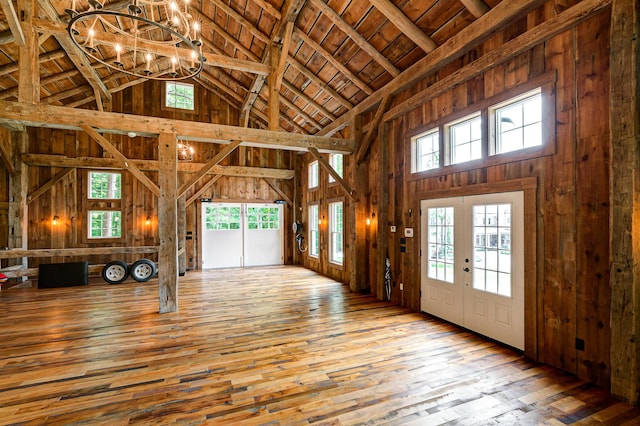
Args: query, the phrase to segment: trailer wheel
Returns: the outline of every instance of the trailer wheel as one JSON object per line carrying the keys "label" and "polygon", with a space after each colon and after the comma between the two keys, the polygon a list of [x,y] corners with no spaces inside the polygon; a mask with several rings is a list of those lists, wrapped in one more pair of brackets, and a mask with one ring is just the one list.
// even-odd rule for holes
{"label": "trailer wheel", "polygon": [[104,280],[110,284],[118,284],[123,282],[128,276],[129,270],[127,263],[120,261],[113,261],[106,264],[102,271],[102,276]]}
{"label": "trailer wheel", "polygon": [[133,279],[139,282],[145,282],[152,278],[156,273],[156,266],[154,262],[148,259],[140,259],[133,263],[130,269],[130,273]]}

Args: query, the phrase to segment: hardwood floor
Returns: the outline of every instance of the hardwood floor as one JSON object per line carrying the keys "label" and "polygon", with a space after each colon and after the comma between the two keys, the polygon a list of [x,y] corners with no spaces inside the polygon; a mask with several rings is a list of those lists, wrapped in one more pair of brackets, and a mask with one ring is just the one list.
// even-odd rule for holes
{"label": "hardwood floor", "polygon": [[353,424],[426,425],[449,424],[510,425],[548,424],[553,425],[640,425],[640,409],[610,398],[601,390],[557,369],[528,362],[519,353],[438,320],[363,295],[350,293],[346,286],[296,266],[190,273],[179,282],[179,313],[158,315],[157,282],[53,289],[11,289],[0,292],[3,331],[0,343],[0,424],[188,424],[349,425]]}

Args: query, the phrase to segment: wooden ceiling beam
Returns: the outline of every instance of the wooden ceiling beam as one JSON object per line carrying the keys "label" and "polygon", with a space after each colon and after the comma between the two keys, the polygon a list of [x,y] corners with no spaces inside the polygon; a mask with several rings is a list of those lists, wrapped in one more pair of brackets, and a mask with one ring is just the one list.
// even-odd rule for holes
{"label": "wooden ceiling beam", "polygon": [[294,58],[290,56],[289,61],[290,66],[294,67],[297,71],[321,89],[329,94],[337,102],[343,105],[347,109],[351,109],[355,106],[351,102],[346,99],[341,95],[334,89],[324,82],[317,76]]}
{"label": "wooden ceiling beam", "polygon": [[[23,154],[23,159],[26,164],[30,166],[51,167],[58,167],[88,169],[111,170],[120,170],[124,169],[120,162],[112,158],[94,157],[69,157],[62,155],[40,154]],[[286,180],[294,178],[295,171],[287,169],[278,169],[254,167],[228,166],[222,166],[218,165],[213,167],[210,173],[225,176],[248,177],[256,177],[260,178],[267,177]],[[159,163],[155,160],[142,160],[130,159],[129,161],[141,170],[154,172],[159,170]],[[178,171],[186,173],[197,173],[204,165],[204,163],[188,162],[178,162]]]}
{"label": "wooden ceiling beam", "polygon": [[[507,2],[501,2],[486,13],[453,36],[440,46],[410,67],[373,94],[319,132],[318,135],[332,135],[346,127],[353,118],[375,107],[385,96],[394,95],[406,89],[468,52],[504,25],[521,17],[544,4],[546,0],[511,0]],[[312,0],[316,2],[320,0]]]}
{"label": "wooden ceiling beam", "polygon": [[13,34],[11,30],[0,31],[0,45],[3,45],[14,42],[14,38]]}
{"label": "wooden ceiling beam", "polygon": [[400,71],[381,53],[373,46],[354,28],[350,25],[334,10],[322,0],[310,0],[310,2],[335,24],[338,28],[353,40],[359,48],[366,52],[372,59],[384,68],[394,77],[400,74]]}
{"label": "wooden ceiling beam", "polygon": [[309,152],[316,158],[318,162],[335,180],[338,184],[351,199],[354,200],[356,199],[356,195],[354,191],[346,182],[335,170],[320,154],[317,150],[313,148],[309,148]]}
{"label": "wooden ceiling beam", "polygon": [[[106,85],[102,82],[101,78],[86,56],[73,42],[68,34],[54,34],[54,36],[73,64],[79,70],[82,75],[93,88],[98,90],[103,100],[110,103],[112,98]],[[39,0],[38,3],[45,16],[55,24],[62,24],[55,8],[51,4],[50,0]]]}
{"label": "wooden ceiling beam", "polygon": [[284,73],[291,41],[294,28],[294,22],[289,21],[286,26],[281,47],[281,52],[279,58],[277,69],[275,70],[276,74],[276,85],[275,90],[279,92],[282,84],[283,78]]}
{"label": "wooden ceiling beam", "polygon": [[344,65],[334,57],[319,44],[312,39],[305,33],[303,31],[296,28],[295,35],[297,37],[324,58],[335,68],[343,74],[344,76],[368,95],[372,95],[373,91],[370,87]]}
{"label": "wooden ceiling beam", "polygon": [[[41,88],[49,84],[52,84],[65,79],[74,77],[80,75],[79,71],[75,69],[63,72],[41,79],[40,82]],[[0,99],[7,99],[11,97],[17,97],[18,93],[18,88],[17,86],[10,89],[0,92]]]}
{"label": "wooden ceiling beam", "polygon": [[393,96],[389,95],[383,98],[379,105],[367,131],[366,135],[360,145],[356,157],[356,161],[359,165],[365,159],[371,145],[377,132],[378,126],[382,121],[383,115],[387,110],[393,99]]}
{"label": "wooden ceiling beam", "polygon": [[327,119],[333,120],[336,118],[335,115],[330,112],[322,106],[317,102],[293,85],[284,79],[283,84],[286,89],[292,92],[295,96],[300,98],[311,107],[317,110],[320,114],[324,115]]}
{"label": "wooden ceiling beam", "polygon": [[395,26],[421,49],[426,53],[433,51],[438,45],[428,36],[397,7],[390,0],[369,0],[370,3],[379,11],[389,19],[391,23]]}
{"label": "wooden ceiling beam", "polygon": [[255,37],[267,45],[269,45],[271,41],[269,37],[263,33],[250,22],[246,19],[241,14],[234,10],[231,6],[227,5],[224,1],[215,1],[214,4],[216,8],[219,8],[224,11],[227,15],[235,20]]}
{"label": "wooden ceiling beam", "polygon": [[216,166],[236,149],[241,143],[241,141],[233,141],[227,145],[210,160],[194,175],[178,189],[177,198],[181,197],[202,178],[209,173]]}
{"label": "wooden ceiling beam", "polygon": [[263,178],[272,189],[281,197],[286,201],[289,206],[293,206],[293,202],[289,196],[283,191],[274,179],[268,178]]}
{"label": "wooden ceiling beam", "polygon": [[26,43],[25,35],[23,31],[22,27],[15,10],[12,0],[0,0],[0,7],[9,25],[11,33],[16,44],[20,47],[24,47]]}
{"label": "wooden ceiling beam", "polygon": [[609,6],[612,1],[584,0],[553,18],[535,27],[515,38],[504,43],[499,50],[493,50],[482,56],[471,63],[438,81],[390,109],[383,116],[383,121],[390,121],[420,106],[434,98],[479,75],[498,65],[507,61],[521,54],[582,22],[592,15],[601,11]]}
{"label": "wooden ceiling beam", "polygon": [[288,99],[283,96],[280,100],[284,105],[293,110],[296,114],[300,116],[310,125],[318,130],[322,129],[322,125],[306,113],[300,108]]}
{"label": "wooden ceiling beam", "polygon": [[[58,50],[50,52],[40,55],[39,56],[39,62],[40,64],[54,60],[56,60],[66,56],[66,52],[63,50]],[[1,66],[0,67],[0,76],[8,74],[14,72],[18,71],[19,68],[18,61]]]}
{"label": "wooden ceiling beam", "polygon": [[135,177],[154,194],[158,197],[160,197],[160,188],[146,175],[127,158],[109,141],[97,132],[96,129],[86,125],[82,125],[81,128],[118,162],[122,167],[128,171]]}
{"label": "wooden ceiling beam", "polygon": [[258,5],[277,20],[280,20],[282,17],[282,13],[270,3],[268,1],[264,0],[252,0]]}
{"label": "wooden ceiling beam", "polygon": [[318,137],[314,135],[304,135],[244,128],[233,126],[136,115],[75,109],[44,104],[34,105],[14,102],[0,101],[0,122],[38,127],[61,128],[78,130],[85,126],[95,127],[98,132],[106,133],[125,134],[135,131],[138,135],[157,137],[160,133],[175,132],[181,139],[215,143],[223,141],[242,140],[244,145],[287,150],[306,150],[311,146],[325,152],[350,153],[355,149],[355,141],[335,138]]}
{"label": "wooden ceiling beam", "polygon": [[477,18],[478,18],[485,14],[490,9],[483,0],[460,0],[461,2],[469,12]]}

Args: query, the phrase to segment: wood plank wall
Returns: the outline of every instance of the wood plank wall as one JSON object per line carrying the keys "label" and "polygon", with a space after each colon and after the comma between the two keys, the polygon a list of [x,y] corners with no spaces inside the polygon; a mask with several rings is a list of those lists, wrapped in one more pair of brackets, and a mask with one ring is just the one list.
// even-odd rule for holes
{"label": "wood plank wall", "polygon": [[[376,194],[376,184],[386,178],[389,182],[388,205],[379,205],[375,197],[370,198],[370,211],[378,217],[381,209],[386,209],[389,221],[379,228],[386,233],[393,276],[392,301],[420,311],[419,253],[420,219],[415,194],[457,187],[467,187],[472,194],[474,185],[500,182],[536,176],[538,182],[536,219],[537,287],[538,300],[535,321],[538,331],[536,352],[539,361],[559,367],[606,388],[610,385],[610,347],[609,220],[609,37],[610,15],[607,11],[505,63],[499,64],[478,77],[464,83],[389,123],[388,152],[379,152],[380,141],[376,141],[368,158],[370,194]],[[529,82],[551,75],[554,81],[555,111],[555,150],[546,151],[538,157],[513,159],[499,164],[480,164],[471,169],[455,166],[417,178],[410,173],[410,137],[440,122],[446,121],[492,97],[518,95]],[[504,29],[470,53],[441,70],[394,100],[394,106],[429,86],[431,82],[450,74],[490,50],[499,49],[502,44],[537,24],[556,15],[555,2],[549,2],[546,6]],[[321,173],[319,190],[306,191],[306,169],[311,157],[305,156],[301,165],[301,206],[305,216],[308,203],[320,202],[320,216],[327,215],[326,200],[335,195],[335,189],[326,186],[326,174]],[[326,263],[326,232],[321,232],[321,256],[319,262],[310,261],[308,256],[302,256],[305,266],[346,283],[346,272],[336,270]],[[382,276],[376,272],[377,248],[376,238],[370,238],[367,252],[369,268],[367,280],[372,291],[382,300]],[[401,229],[413,226],[415,237],[402,240]],[[387,156],[389,170],[378,170],[379,155]],[[576,350],[576,339],[584,339],[584,350]],[[398,233],[388,233],[389,225],[397,225]],[[353,166],[347,160],[345,171]],[[399,291],[399,283],[403,283],[404,291]]]}
{"label": "wood plank wall", "polygon": [[[78,169],[29,204],[29,248],[99,247],[105,243],[87,241],[84,230],[86,205],[83,201],[87,184],[87,169]],[[150,81],[113,94],[113,111],[140,115],[224,124],[238,125],[239,112],[217,95],[209,92],[196,84],[196,111],[192,113],[163,108],[163,83]],[[116,246],[158,245],[157,198],[129,173],[123,173],[123,241],[106,243]],[[82,132],[29,128],[29,153],[65,155],[71,157],[109,157],[97,143]],[[202,194],[201,198],[210,198],[215,201],[270,202],[280,198],[262,178],[222,177]],[[292,152],[241,146],[219,164],[289,169],[293,168]],[[158,160],[158,141],[154,138],[105,135],[127,158]],[[187,269],[200,269],[201,262],[198,258],[198,228],[200,220],[200,200],[186,206],[186,232],[193,238],[186,241]],[[29,193],[37,189],[62,169],[54,167],[29,167]],[[205,163],[221,150],[224,145],[205,143],[193,143],[195,150],[194,163]],[[293,248],[290,226],[292,213],[290,208],[285,206],[285,263],[292,264]],[[111,256],[88,256],[89,263],[104,263],[114,259],[132,262],[140,257],[136,255],[115,255]],[[280,186],[293,198],[293,181],[278,181]],[[63,261],[63,258],[31,259],[30,266],[37,266],[38,262]],[[178,186],[187,181],[191,174],[180,173]],[[50,221],[54,215],[60,216],[60,223],[54,228]],[[146,172],[153,181],[157,182],[157,172]],[[6,181],[4,168],[0,168],[0,182]],[[209,179],[205,178],[194,187],[199,190]],[[0,221],[6,220],[6,212],[0,209]],[[147,215],[151,218],[151,225],[146,224]],[[0,233],[0,246],[4,246],[3,239]],[[148,256],[156,261],[157,254]],[[187,191],[187,197],[194,193]]]}

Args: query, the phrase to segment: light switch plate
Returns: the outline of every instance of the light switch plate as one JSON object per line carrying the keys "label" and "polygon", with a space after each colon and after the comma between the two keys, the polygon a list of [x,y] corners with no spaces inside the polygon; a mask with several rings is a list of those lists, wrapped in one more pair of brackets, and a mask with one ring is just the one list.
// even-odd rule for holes
{"label": "light switch plate", "polygon": [[390,226],[390,232],[392,233],[396,233],[396,228],[397,230],[396,226],[392,226],[394,225]]}
{"label": "light switch plate", "polygon": [[405,228],[405,237],[413,237],[413,228]]}

